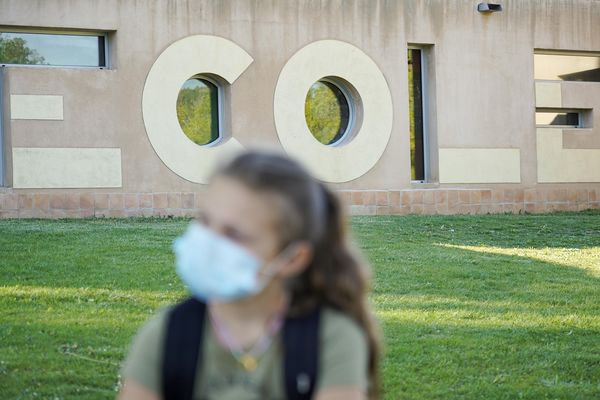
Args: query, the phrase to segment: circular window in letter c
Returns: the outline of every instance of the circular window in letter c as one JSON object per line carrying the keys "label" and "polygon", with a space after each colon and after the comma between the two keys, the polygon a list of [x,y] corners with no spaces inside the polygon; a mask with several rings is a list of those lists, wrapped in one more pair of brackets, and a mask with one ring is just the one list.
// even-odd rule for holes
{"label": "circular window in letter c", "polygon": [[242,150],[242,146],[238,141],[219,130],[219,104],[213,104],[209,128],[194,125],[193,116],[186,115],[185,100],[181,94],[183,90],[189,89],[190,103],[197,101],[198,95],[191,89],[202,88],[199,83],[205,82],[206,87],[211,82],[205,76],[214,76],[231,85],[246,69],[253,61],[252,57],[235,43],[220,37],[204,35],[195,35],[178,40],[167,47],[159,56],[152,66],[147,76],[143,92],[142,103],[143,120],[149,140],[157,154],[166,166],[178,175],[187,180],[198,183],[206,183],[218,160]]}

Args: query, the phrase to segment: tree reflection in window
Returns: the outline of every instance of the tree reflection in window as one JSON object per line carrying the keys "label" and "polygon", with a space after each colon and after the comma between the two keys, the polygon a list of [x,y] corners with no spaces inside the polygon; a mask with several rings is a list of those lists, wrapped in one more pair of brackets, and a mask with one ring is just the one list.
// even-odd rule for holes
{"label": "tree reflection in window", "polygon": [[14,64],[37,65],[46,64],[44,57],[39,54],[37,50],[29,48],[25,39],[21,37],[8,37],[4,34],[0,33],[0,63],[7,64]]}
{"label": "tree reflection in window", "polygon": [[322,80],[312,85],[307,94],[305,102],[305,115],[307,126],[314,137],[321,143],[327,145],[338,143],[343,137],[348,130],[350,122],[350,107],[349,100],[338,86],[328,81]]}
{"label": "tree reflection in window", "polygon": [[219,137],[219,99],[218,86],[206,79],[198,78],[193,78],[186,81],[179,93],[176,106],[178,119],[183,131],[190,140],[199,145],[205,145],[216,141]]}
{"label": "tree reflection in window", "polygon": [[82,33],[68,34],[48,32],[44,33],[22,32],[0,32],[0,64],[11,65],[47,65],[65,67],[99,67],[103,68],[107,66],[106,53],[106,35],[101,33]]}

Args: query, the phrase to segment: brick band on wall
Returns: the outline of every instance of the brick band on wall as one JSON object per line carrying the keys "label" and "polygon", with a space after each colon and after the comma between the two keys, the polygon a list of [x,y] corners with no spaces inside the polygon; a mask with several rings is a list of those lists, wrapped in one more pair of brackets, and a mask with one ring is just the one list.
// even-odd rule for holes
{"label": "brick band on wall", "polygon": [[[579,211],[589,209],[600,209],[600,187],[596,188],[572,189],[429,189],[338,191],[339,196],[348,207],[348,212],[353,215],[462,214],[531,213],[540,213],[558,211]],[[0,193],[0,218],[73,218],[154,216],[161,217],[194,216],[201,203],[202,192],[146,193],[92,193],[88,192],[44,193],[16,193],[8,189]]]}

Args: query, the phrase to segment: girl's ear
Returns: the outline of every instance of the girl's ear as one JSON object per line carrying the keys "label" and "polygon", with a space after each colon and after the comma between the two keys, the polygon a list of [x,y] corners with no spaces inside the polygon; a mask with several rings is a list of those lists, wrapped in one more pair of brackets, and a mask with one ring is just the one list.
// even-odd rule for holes
{"label": "girl's ear", "polygon": [[308,266],[312,260],[314,252],[313,251],[313,246],[309,242],[303,241],[292,244],[289,248],[285,250],[283,256],[288,261],[283,261],[283,265],[280,271],[280,276],[283,278],[291,278],[301,274]]}

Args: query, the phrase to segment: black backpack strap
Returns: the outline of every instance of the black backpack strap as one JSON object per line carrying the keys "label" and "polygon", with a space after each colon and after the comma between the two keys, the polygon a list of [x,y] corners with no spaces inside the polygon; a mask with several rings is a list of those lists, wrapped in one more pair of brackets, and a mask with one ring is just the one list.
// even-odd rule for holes
{"label": "black backpack strap", "polygon": [[200,357],[204,320],[206,308],[205,304],[195,299],[191,298],[179,304],[172,309],[168,317],[162,369],[162,394],[164,400],[192,400],[195,378],[198,361]]}
{"label": "black backpack strap", "polygon": [[284,369],[285,389],[288,400],[308,400],[312,398],[315,390],[318,366],[319,346],[319,333],[320,309],[316,308],[313,312],[298,318],[290,318],[286,319],[283,330],[284,360]]}

